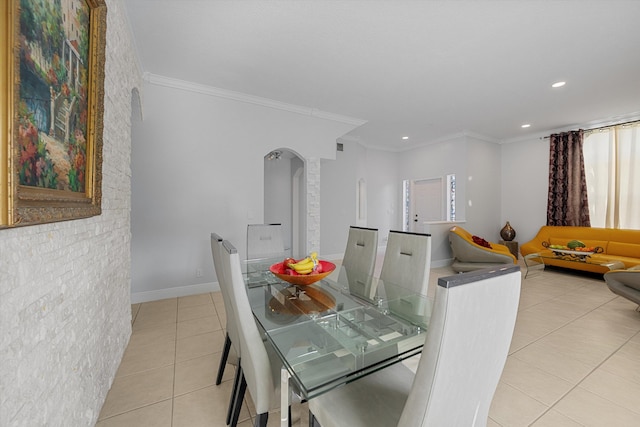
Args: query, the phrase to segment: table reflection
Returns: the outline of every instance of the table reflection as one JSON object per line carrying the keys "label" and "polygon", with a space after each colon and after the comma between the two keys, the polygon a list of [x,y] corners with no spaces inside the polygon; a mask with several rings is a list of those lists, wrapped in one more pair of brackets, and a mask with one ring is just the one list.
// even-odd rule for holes
{"label": "table reflection", "polygon": [[289,323],[296,319],[302,315],[307,315],[312,318],[316,318],[329,310],[336,308],[336,300],[330,293],[318,287],[312,286],[290,286],[282,289],[271,287],[272,292],[272,296],[268,303],[268,307],[267,316],[275,322],[282,323]]}

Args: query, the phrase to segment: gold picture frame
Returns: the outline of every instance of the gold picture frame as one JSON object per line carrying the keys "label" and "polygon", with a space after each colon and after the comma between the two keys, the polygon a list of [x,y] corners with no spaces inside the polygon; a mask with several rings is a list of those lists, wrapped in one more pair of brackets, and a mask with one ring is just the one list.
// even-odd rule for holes
{"label": "gold picture frame", "polygon": [[102,145],[104,102],[104,74],[107,8],[104,0],[9,0],[0,2],[0,26],[2,33],[0,45],[0,83],[2,111],[0,115],[0,189],[0,228],[30,225],[84,218],[101,214]]}

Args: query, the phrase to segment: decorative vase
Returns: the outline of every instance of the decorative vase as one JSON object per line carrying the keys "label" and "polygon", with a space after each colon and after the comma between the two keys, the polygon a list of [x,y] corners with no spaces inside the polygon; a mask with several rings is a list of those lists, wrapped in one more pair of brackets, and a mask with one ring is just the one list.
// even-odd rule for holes
{"label": "decorative vase", "polygon": [[508,220],[502,230],[501,228],[500,235],[504,241],[511,241],[515,238],[516,234],[516,232],[512,227],[509,222]]}

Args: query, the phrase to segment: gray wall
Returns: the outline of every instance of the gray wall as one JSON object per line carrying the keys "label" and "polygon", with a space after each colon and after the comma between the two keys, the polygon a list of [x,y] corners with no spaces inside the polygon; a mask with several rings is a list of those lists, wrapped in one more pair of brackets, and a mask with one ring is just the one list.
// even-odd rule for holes
{"label": "gray wall", "polygon": [[357,144],[350,144],[346,143],[343,152],[336,152],[336,160],[322,160],[321,165],[321,206],[321,231],[320,235],[321,241],[321,255],[340,254],[344,252],[347,235],[345,231],[352,225],[356,225],[356,187],[358,179],[362,176],[359,165],[361,161],[359,154],[361,147]]}
{"label": "gray wall", "polygon": [[264,223],[282,223],[283,237],[285,248],[291,248],[292,242],[292,159],[288,157],[275,160],[269,160],[265,159],[264,164]]}
{"label": "gray wall", "polygon": [[[216,289],[216,279],[210,257],[209,232],[215,231],[234,242],[244,254],[246,223],[284,222],[288,240],[290,212],[282,209],[289,202],[288,193],[272,188],[264,189],[265,175],[278,189],[301,163],[268,163],[265,170],[264,155],[274,149],[289,149],[303,157],[320,159],[320,255],[339,256],[344,252],[348,226],[357,225],[379,228],[380,244],[384,246],[388,231],[402,228],[402,180],[442,177],[454,173],[457,178],[457,220],[461,226],[492,241],[499,240],[499,231],[508,219],[518,233],[517,239],[524,243],[544,224],[546,200],[548,143],[536,140],[501,145],[464,134],[436,143],[404,152],[390,152],[367,149],[359,143],[340,139],[344,146],[344,152],[336,152],[335,141],[353,126],[289,112],[150,82],[145,85],[145,120],[134,127],[133,164],[132,257],[132,289],[134,302]],[[448,242],[450,223],[430,224],[434,266],[445,265],[452,258]],[[365,224],[357,218],[357,185],[361,178],[367,183],[367,216]],[[305,194],[301,193],[302,204],[306,205]]]}
{"label": "gray wall", "polygon": [[533,139],[501,145],[502,161],[502,191],[501,195],[502,215],[502,226],[507,220],[517,232],[515,240],[522,244],[531,240],[542,226],[546,224],[546,212],[548,189],[549,159],[549,139],[534,138]]}
{"label": "gray wall", "polygon": [[217,283],[210,253],[210,232],[216,232],[236,245],[240,254],[246,253],[246,224],[264,222],[264,156],[273,149],[286,148],[306,159],[334,158],[337,138],[352,129],[354,125],[276,108],[211,95],[194,86],[190,91],[151,81],[144,84],[144,120],[134,126],[132,156],[132,298],[135,302],[216,290]]}

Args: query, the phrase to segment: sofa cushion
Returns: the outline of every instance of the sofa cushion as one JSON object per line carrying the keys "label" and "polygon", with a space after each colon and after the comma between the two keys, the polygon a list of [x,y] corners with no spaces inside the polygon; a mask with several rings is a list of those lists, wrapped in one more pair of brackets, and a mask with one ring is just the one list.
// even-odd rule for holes
{"label": "sofa cushion", "polygon": [[619,255],[629,257],[640,258],[640,244],[624,243],[617,242],[611,241],[608,245],[606,249],[606,253],[610,255]]}
{"label": "sofa cushion", "polygon": [[625,265],[625,269],[640,265],[640,258],[629,257],[625,256],[608,254],[595,254],[591,256],[591,260],[596,263],[606,263],[609,261],[616,261],[621,262]]}

